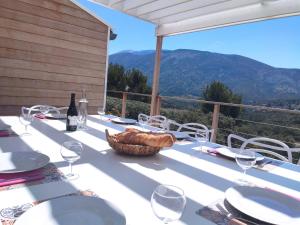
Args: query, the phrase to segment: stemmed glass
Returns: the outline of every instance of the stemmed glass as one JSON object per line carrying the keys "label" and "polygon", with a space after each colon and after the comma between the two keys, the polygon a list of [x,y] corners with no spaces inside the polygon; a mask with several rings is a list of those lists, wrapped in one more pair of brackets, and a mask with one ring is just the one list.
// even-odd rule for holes
{"label": "stemmed glass", "polygon": [[145,129],[145,125],[147,124],[148,118],[146,116],[140,115],[138,118],[138,122],[140,126],[141,126],[144,131]]}
{"label": "stemmed glass", "polygon": [[237,163],[243,170],[243,177],[238,180],[239,183],[242,184],[249,184],[249,183],[246,179],[246,171],[255,165],[256,161],[256,153],[253,151],[245,149],[240,149],[235,155],[235,159]]}
{"label": "stemmed glass", "polygon": [[100,119],[103,119],[104,114],[105,116],[105,111],[104,107],[99,107],[97,111],[100,116]]}
{"label": "stemmed glass", "polygon": [[86,115],[82,114],[81,115],[80,111],[77,117],[77,122],[78,126],[77,129],[80,130],[87,130],[87,128],[85,124],[86,122]]}
{"label": "stemmed glass", "polygon": [[180,219],[185,208],[186,202],[186,198],[183,190],[178,187],[171,185],[159,185],[154,191],[151,197],[151,203],[152,209],[154,213],[162,222],[166,224]]}
{"label": "stemmed glass", "polygon": [[60,152],[63,159],[69,163],[70,172],[64,176],[67,178],[65,179],[69,180],[78,178],[79,176],[78,174],[74,174],[72,170],[72,163],[80,159],[83,150],[83,146],[80,142],[76,141],[65,141],[61,146]]}
{"label": "stemmed glass", "polygon": [[29,113],[22,112],[20,116],[19,115],[19,120],[21,124],[25,126],[25,132],[21,135],[31,135],[30,131],[29,133],[28,130],[28,125],[30,125],[34,118],[32,117],[34,116]]}
{"label": "stemmed glass", "polygon": [[197,130],[194,134],[194,138],[197,144],[197,150],[199,149],[201,153],[203,151],[203,147],[202,149],[204,143],[206,140],[205,141],[205,136],[201,131]]}

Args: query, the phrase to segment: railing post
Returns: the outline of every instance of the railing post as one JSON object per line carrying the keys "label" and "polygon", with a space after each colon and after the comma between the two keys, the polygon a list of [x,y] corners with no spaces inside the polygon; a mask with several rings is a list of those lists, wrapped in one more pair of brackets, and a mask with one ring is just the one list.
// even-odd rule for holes
{"label": "railing post", "polygon": [[126,115],[126,106],[127,96],[127,92],[123,92],[122,103],[122,113],[121,115],[124,119]]}
{"label": "railing post", "polygon": [[212,120],[212,131],[213,129],[211,140],[212,142],[216,142],[217,133],[218,125],[219,117],[220,109],[220,105],[218,104],[214,104],[214,108]]}
{"label": "railing post", "polygon": [[156,98],[157,98],[156,103],[156,115],[160,115],[161,101],[161,96],[158,95]]}

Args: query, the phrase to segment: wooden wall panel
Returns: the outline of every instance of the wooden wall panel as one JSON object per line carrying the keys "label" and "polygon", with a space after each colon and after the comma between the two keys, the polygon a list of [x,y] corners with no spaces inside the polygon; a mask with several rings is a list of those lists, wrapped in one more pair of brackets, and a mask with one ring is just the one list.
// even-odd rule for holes
{"label": "wooden wall panel", "polygon": [[51,57],[55,58],[55,56],[60,56],[66,58],[74,59],[78,59],[83,62],[81,63],[83,64],[87,62],[105,63],[106,61],[106,55],[102,56],[97,55],[90,53],[86,53],[67,49],[63,48],[49,46],[25,41],[21,41],[9,38],[4,38],[0,37],[0,47],[2,47],[12,49],[18,49],[30,52],[35,52],[44,53],[48,55]]}
{"label": "wooden wall panel", "polygon": [[4,8],[0,8],[0,14],[3,18],[12,19],[16,21],[25,22],[29,24],[33,24],[41,26],[71,33],[96,39],[99,39],[103,41],[106,41],[107,37],[106,33],[91,30],[83,27],[79,27],[71,24],[64,23],[59,21],[55,21],[50,19],[44,18],[30,14]]}
{"label": "wooden wall panel", "polygon": [[36,25],[21,22],[9,19],[3,18],[0,17],[0,27],[5,28],[21,31],[28,33],[36,34],[48,37],[52,37],[56,39],[59,39],[64,40],[89,46],[93,46],[98,48],[102,48],[106,47],[106,41],[103,41],[98,39],[88,38],[89,37],[82,38],[82,36],[63,31],[56,30],[51,28],[47,28]]}
{"label": "wooden wall panel", "polygon": [[[104,32],[107,28],[103,23],[97,22],[99,23],[89,21],[84,19],[69,15],[61,13],[55,10],[50,10],[42,7],[36,6],[29,4],[16,0],[1,0],[0,5],[1,7],[26,13],[27,13],[38,16],[44,18],[52,19],[53,20],[63,22],[68,24],[72,24],[77,26],[82,27],[96,31]],[[52,0],[47,0],[50,1]]]}
{"label": "wooden wall panel", "polygon": [[42,8],[56,11],[60,13],[70,15],[75,17],[84,19],[97,23],[98,21],[96,18],[92,17],[87,13],[83,12],[82,10],[78,8],[70,7],[66,5],[53,1],[45,0],[19,0],[19,1],[33,5],[38,7],[42,7]]}
{"label": "wooden wall panel", "polygon": [[14,59],[21,60],[28,60],[36,62],[47,63],[56,65],[69,66],[67,67],[80,68],[91,69],[95,70],[102,71],[105,69],[105,60],[103,60],[104,62],[97,62],[99,63],[81,60],[74,58],[69,58],[58,56],[53,57],[52,55],[36,52],[19,50],[17,49],[6,48],[2,48],[0,43],[0,58]]}
{"label": "wooden wall panel", "polygon": [[82,89],[86,89],[90,113],[95,113],[98,106],[103,105],[107,57],[107,40],[109,28],[104,24],[68,0],[0,0],[0,115],[19,115],[20,107],[41,104],[47,104],[57,106],[68,106],[70,98],[70,93],[74,92],[79,100]]}

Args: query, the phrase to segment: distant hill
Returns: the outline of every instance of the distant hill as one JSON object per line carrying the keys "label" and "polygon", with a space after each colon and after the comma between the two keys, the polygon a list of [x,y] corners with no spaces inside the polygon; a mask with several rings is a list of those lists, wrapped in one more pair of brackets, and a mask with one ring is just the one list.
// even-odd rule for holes
{"label": "distant hill", "polygon": [[[242,95],[244,102],[264,102],[279,99],[294,99],[300,98],[300,69],[290,69],[276,68],[252,59],[238,55],[230,55],[194,50],[179,49],[177,50],[164,50],[162,53],[160,81],[160,94],[165,95],[184,96],[188,95],[199,96],[203,87],[215,80],[221,81],[231,88],[233,91]],[[152,83],[152,78],[154,63],[154,51],[149,50],[145,51],[126,51],[110,55],[109,59],[111,63],[117,63],[122,65],[126,68],[137,68],[144,72],[148,77],[150,86]]]}

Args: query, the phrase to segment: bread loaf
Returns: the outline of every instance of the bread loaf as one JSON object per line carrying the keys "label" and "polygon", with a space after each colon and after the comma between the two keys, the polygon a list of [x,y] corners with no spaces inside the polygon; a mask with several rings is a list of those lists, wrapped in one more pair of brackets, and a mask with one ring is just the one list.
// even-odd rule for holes
{"label": "bread loaf", "polygon": [[143,132],[133,128],[127,128],[125,132],[120,133],[115,136],[115,140],[120,143],[126,144],[141,145],[146,145],[154,147],[169,147],[173,145],[176,140],[174,136],[170,134],[160,133],[147,132]]}

